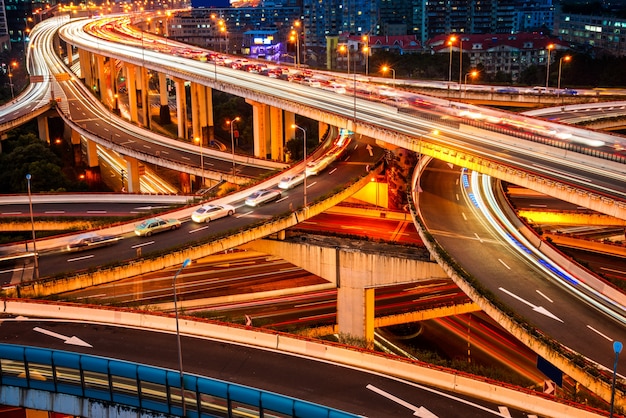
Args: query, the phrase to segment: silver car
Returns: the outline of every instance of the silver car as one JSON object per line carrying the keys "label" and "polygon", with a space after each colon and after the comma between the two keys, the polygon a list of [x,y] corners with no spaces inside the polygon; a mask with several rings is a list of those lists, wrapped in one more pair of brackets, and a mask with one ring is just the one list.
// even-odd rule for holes
{"label": "silver car", "polygon": [[197,209],[191,216],[191,219],[195,222],[199,223],[208,222],[224,217],[233,215],[235,212],[235,207],[227,204],[223,205],[206,204]]}
{"label": "silver car", "polygon": [[245,203],[248,207],[249,206],[255,207],[263,203],[279,199],[281,196],[281,192],[277,190],[271,189],[262,189],[253,193],[246,198]]}
{"label": "silver car", "polygon": [[300,173],[298,174],[288,175],[282,178],[278,185],[279,188],[285,190],[290,189],[298,185],[304,181],[304,173]]}

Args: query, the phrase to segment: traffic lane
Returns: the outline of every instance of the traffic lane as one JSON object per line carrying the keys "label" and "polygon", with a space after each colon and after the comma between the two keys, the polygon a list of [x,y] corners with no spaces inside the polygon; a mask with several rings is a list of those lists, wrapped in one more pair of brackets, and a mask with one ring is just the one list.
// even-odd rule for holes
{"label": "traffic lane", "polygon": [[381,239],[401,243],[417,245],[423,245],[423,244],[411,219],[407,221],[390,218],[383,218],[343,214],[329,213],[325,212],[299,224],[292,229],[314,232],[331,232],[362,236],[374,239]]}
{"label": "traffic lane", "polygon": [[[450,393],[318,360],[239,345],[226,342],[182,336],[181,341],[184,371],[275,392],[369,417],[415,417],[415,411],[389,399],[381,391],[399,398],[418,408],[423,407],[440,417],[461,416],[471,418],[487,417],[499,413],[498,406],[492,403]],[[165,333],[80,322],[33,320],[3,320],[0,324],[0,342],[12,344],[18,344],[84,353],[146,364],[178,370],[178,355],[175,333]],[[35,327],[65,336],[75,336],[90,344],[92,348],[69,345],[58,338],[38,332]],[[511,417],[526,417],[521,411],[511,411]],[[371,384],[378,392],[367,388]]]}
{"label": "traffic lane", "polygon": [[[460,169],[448,169],[445,163],[434,160],[421,177],[423,192],[419,198],[420,208],[428,229],[442,246],[455,260],[503,303],[525,318],[528,323],[565,345],[605,366],[611,371],[613,363],[612,341],[620,339],[624,332],[624,327],[588,306],[537,271],[534,265],[523,259],[495,234],[481,217],[476,215],[463,197],[459,183]],[[626,366],[619,365],[620,374],[626,372]],[[542,313],[544,308],[550,314]]]}
{"label": "traffic lane", "polygon": [[592,271],[615,282],[619,282],[626,283],[626,258],[614,255],[610,255],[580,248],[567,247],[562,245],[557,245],[560,251],[561,251],[579,263],[585,265]]}
{"label": "traffic lane", "polygon": [[[252,224],[268,220],[277,214],[284,213],[302,206],[305,186],[301,185],[293,189],[282,193],[281,199],[254,208],[245,206],[243,200],[231,202],[237,209],[235,215],[205,224],[197,224],[188,220],[184,220],[180,229],[165,232],[148,237],[137,237],[132,234],[124,235],[117,244],[87,252],[75,253],[57,252],[41,255],[39,263],[40,276],[44,277],[66,272],[82,271],[115,262],[125,262],[150,253],[182,246],[186,243],[207,239],[207,237],[241,229]],[[367,150],[357,142],[350,150],[345,160],[333,163],[324,171],[310,179],[315,179],[307,183],[307,198],[310,203],[364,173],[368,165],[372,165],[382,157],[381,148],[375,148],[371,156]],[[169,218],[166,213],[160,217]],[[280,176],[276,176],[277,183]]]}
{"label": "traffic lane", "polygon": [[[87,217],[91,218],[95,217],[120,216],[136,216],[147,215],[154,211],[170,209],[179,205],[168,205],[161,202],[129,203],[120,202],[116,203],[100,202],[91,202],[84,201],[80,202],[56,203],[39,203],[33,202],[33,216],[38,217]],[[15,217],[30,217],[30,210],[28,204],[2,204],[0,201],[0,216]]]}

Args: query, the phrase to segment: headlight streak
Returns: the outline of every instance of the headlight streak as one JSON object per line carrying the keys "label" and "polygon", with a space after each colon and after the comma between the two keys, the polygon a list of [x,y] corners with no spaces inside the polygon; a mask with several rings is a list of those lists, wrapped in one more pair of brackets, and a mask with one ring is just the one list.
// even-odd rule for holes
{"label": "headlight streak", "polygon": [[[545,258],[545,256],[527,241],[510,222],[499,207],[493,194],[490,177],[482,174],[482,184],[479,183],[479,173],[471,172],[471,188],[475,193],[480,211],[497,233],[526,259],[539,268],[556,283],[581,300],[622,324],[626,324],[626,318],[624,314],[624,307],[593,289],[558,266]],[[488,205],[482,200],[481,193],[485,195]],[[492,210],[497,219],[491,214]]]}

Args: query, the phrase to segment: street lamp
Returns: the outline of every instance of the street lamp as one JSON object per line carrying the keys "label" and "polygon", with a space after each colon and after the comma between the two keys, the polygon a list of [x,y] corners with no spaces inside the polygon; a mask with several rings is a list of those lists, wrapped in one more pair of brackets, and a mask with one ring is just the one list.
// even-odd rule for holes
{"label": "street lamp", "polygon": [[618,341],[613,341],[613,350],[615,354],[613,370],[613,374],[611,392],[610,414],[610,418],[612,418],[614,410],[615,390],[616,379],[618,360],[619,354],[621,353],[623,346],[622,342]]}
{"label": "street lamp", "polygon": [[201,159],[200,163],[201,167],[201,179],[202,177],[201,184],[201,188],[204,187],[204,170],[203,151],[203,139],[199,137],[195,137],[195,142],[199,144],[200,148],[200,155]]}
{"label": "street lamp", "polygon": [[455,41],[456,43],[456,36],[451,36],[448,41],[447,44],[449,47],[449,82],[451,82],[452,62],[452,46]]}
{"label": "street lamp", "polygon": [[39,273],[38,256],[36,248],[36,237],[34,225],[33,210],[32,206],[31,185],[31,174],[26,174],[27,184],[28,189],[29,205],[30,215],[32,235],[34,256],[34,266],[35,270],[34,273],[35,279],[39,279]]}
{"label": "street lamp", "polygon": [[8,73],[11,93],[13,99],[15,98],[14,93],[14,87],[13,80],[12,67],[15,68],[17,67],[18,63],[14,61],[10,63],[8,67],[9,75]]}
{"label": "street lamp", "polygon": [[549,85],[549,73],[551,54],[551,50],[555,48],[555,45],[553,44],[549,44],[547,47],[548,54],[547,55],[546,74],[546,89],[548,89]]}
{"label": "street lamp", "polygon": [[471,76],[473,78],[474,78],[478,76],[478,72],[477,70],[473,70],[465,74],[464,82],[465,88],[465,93],[467,90],[467,80],[468,76]]}
{"label": "street lamp", "polygon": [[232,155],[232,164],[233,176],[237,175],[236,174],[235,161],[235,153],[234,132],[234,124],[240,120],[240,117],[235,117],[232,121],[228,121],[228,124],[230,124],[231,143]]}
{"label": "street lamp", "polygon": [[365,43],[364,47],[363,48],[363,52],[365,56],[365,75],[368,76],[369,74],[369,57],[370,53],[369,40],[369,35],[364,35],[363,34],[362,39]]}
{"label": "street lamp", "polygon": [[572,57],[568,55],[565,56],[560,58],[559,63],[558,79],[557,84],[557,90],[559,90],[560,92],[562,68],[562,63],[563,61],[567,62],[571,61],[571,59]]}
{"label": "street lamp", "polygon": [[296,43],[296,50],[297,62],[296,66],[299,68],[301,63],[300,48],[300,42],[301,32],[300,28],[302,24],[300,20],[296,20],[293,25],[298,29],[294,29],[292,32],[292,37],[295,37]]}
{"label": "street lamp", "polygon": [[350,74],[350,51],[348,46],[346,45],[340,45],[339,48],[339,52],[342,53],[346,53],[347,59],[347,73]]}
{"label": "street lamp", "polygon": [[303,161],[305,162],[304,177],[304,207],[307,207],[307,175],[306,171],[307,149],[307,141],[306,137],[307,137],[305,129],[295,124],[292,124],[292,128],[302,131],[303,135]]}
{"label": "street lamp", "polygon": [[393,80],[392,84],[395,89],[395,80],[396,74],[394,69],[389,67],[385,65],[385,66],[382,67],[381,70],[383,73],[383,74],[389,71],[393,72],[392,73],[392,80]]}
{"label": "street lamp", "polygon": [[177,302],[176,281],[179,274],[186,266],[190,264],[191,260],[189,259],[185,259],[182,265],[176,273],[173,278],[173,293],[175,314],[177,345],[179,367],[180,381],[181,394],[182,410],[182,415],[185,416],[186,414],[186,402],[184,386],[183,366],[182,357],[182,351],[179,327],[179,316],[177,306]]}

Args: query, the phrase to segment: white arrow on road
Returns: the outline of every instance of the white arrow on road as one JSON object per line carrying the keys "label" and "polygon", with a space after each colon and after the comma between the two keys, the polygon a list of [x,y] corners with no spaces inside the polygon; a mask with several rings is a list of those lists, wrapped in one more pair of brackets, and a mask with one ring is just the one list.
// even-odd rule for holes
{"label": "white arrow on road", "polygon": [[86,342],[75,336],[70,337],[47,330],[39,327],[34,327],[34,331],[56,338],[63,340],[65,344],[68,344],[92,348],[92,346]]}
{"label": "white arrow on road", "polygon": [[501,287],[498,289],[525,304],[529,306],[536,312],[540,313],[558,321],[563,322],[562,320],[543,307],[535,305],[529,302],[517,295]]}
{"label": "white arrow on road", "polygon": [[421,418],[438,418],[438,416],[434,414],[427,409],[423,407],[417,407],[397,397],[374,386],[369,383],[366,388],[387,398],[409,409],[414,411],[414,416]]}
{"label": "white arrow on road", "polygon": [[372,146],[368,144],[366,147],[367,151],[368,151],[370,156],[373,156],[373,150]]}

